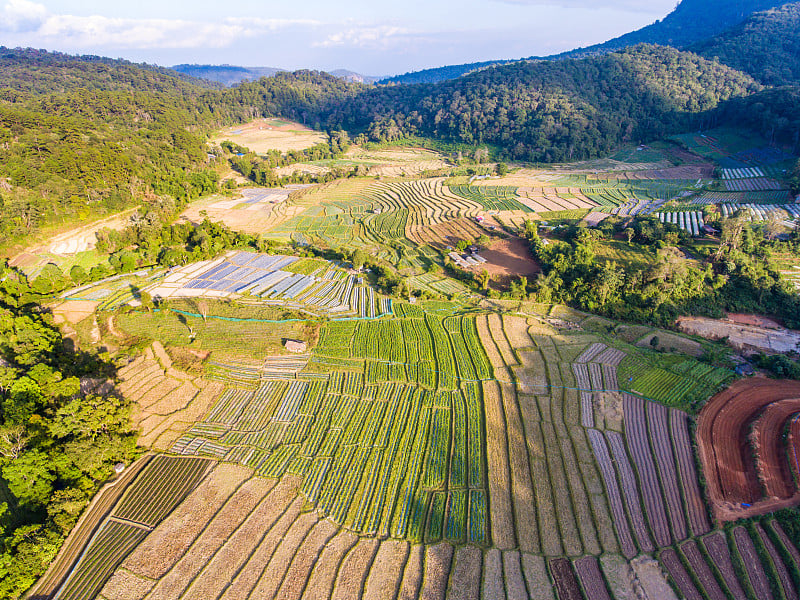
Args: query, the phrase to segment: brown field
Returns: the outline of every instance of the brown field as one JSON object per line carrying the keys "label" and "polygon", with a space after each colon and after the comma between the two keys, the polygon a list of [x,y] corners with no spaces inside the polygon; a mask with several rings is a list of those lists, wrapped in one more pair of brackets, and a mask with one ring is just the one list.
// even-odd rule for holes
{"label": "brown field", "polygon": [[118,375],[121,381],[118,390],[134,402],[133,424],[140,432],[139,445],[162,450],[167,450],[186,428],[204,415],[223,390],[221,385],[200,378],[196,379],[174,368],[171,361],[160,343],[156,342],[143,355],[119,370]]}
{"label": "brown field", "polygon": [[455,247],[458,242],[462,240],[473,241],[487,232],[469,218],[459,218],[453,220],[412,230],[408,230],[408,238],[420,244],[427,244],[440,250],[450,247]]}
{"label": "brown field", "polygon": [[56,324],[68,323],[72,324],[76,324],[93,315],[97,304],[95,301],[87,301],[67,300],[55,306],[52,310]]}
{"label": "brown field", "polygon": [[288,123],[275,119],[258,119],[247,124],[230,127],[223,130],[212,140],[216,145],[224,141],[230,141],[246,148],[258,154],[264,154],[271,150],[286,152],[294,150],[302,150],[327,141],[326,134],[314,131],[297,123]]}
{"label": "brown field", "polygon": [[[254,234],[264,232],[303,212],[306,209],[291,205],[287,201],[291,192],[298,188],[292,187],[283,189],[243,189],[239,197],[229,198],[217,196],[192,203],[180,216],[180,221],[199,223],[206,217],[213,222],[220,222],[234,230]],[[247,203],[247,199],[254,199],[261,198],[258,202]]]}
{"label": "brown field", "polygon": [[508,285],[513,278],[523,276],[531,279],[542,271],[531,255],[527,241],[523,238],[511,237],[510,238],[494,242],[486,249],[480,251],[479,254],[488,262],[471,268],[476,272],[487,271],[495,282],[501,285]]}
{"label": "brown field", "polygon": [[727,320],[737,324],[741,324],[751,326],[769,329],[779,330],[784,328],[779,322],[763,316],[757,315],[740,314],[728,313]]}
{"label": "brown field", "polygon": [[372,176],[389,177],[418,176],[427,171],[437,171],[449,167],[439,153],[419,148],[408,148],[392,150],[364,150],[354,145],[345,156],[345,160],[365,163],[369,168],[368,174]]}

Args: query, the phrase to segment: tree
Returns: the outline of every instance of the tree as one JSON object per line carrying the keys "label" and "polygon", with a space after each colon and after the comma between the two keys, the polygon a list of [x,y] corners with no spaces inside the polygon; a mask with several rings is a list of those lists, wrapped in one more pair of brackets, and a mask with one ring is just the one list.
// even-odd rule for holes
{"label": "tree", "polygon": [[0,426],[0,456],[7,459],[12,460],[18,459],[26,446],[28,441],[25,425],[20,423]]}
{"label": "tree", "polygon": [[509,173],[509,169],[507,164],[503,162],[498,162],[495,168],[495,172],[498,176],[502,177]]}
{"label": "tree", "polygon": [[652,348],[656,349],[660,346],[660,341],[658,336],[654,335],[651,339],[649,343]]}
{"label": "tree", "polygon": [[209,311],[209,307],[207,301],[204,299],[199,301],[197,305],[198,309],[205,323],[207,322],[207,318]]}
{"label": "tree", "polygon": [[491,276],[487,270],[483,269],[479,274],[477,274],[476,278],[482,290],[486,291],[489,287],[491,280]]}
{"label": "tree", "polygon": [[72,281],[76,285],[81,285],[88,280],[89,276],[85,269],[80,265],[74,265],[70,270],[70,277]]}
{"label": "tree", "polygon": [[56,480],[56,476],[51,469],[52,462],[44,451],[36,449],[22,453],[17,459],[7,462],[2,469],[3,477],[8,483],[9,490],[13,493],[21,505],[27,505],[31,510],[46,505],[53,491],[53,486]]}
{"label": "tree", "polygon": [[764,224],[764,232],[767,239],[771,241],[777,238],[777,237],[784,229],[782,212],[775,210],[768,212],[767,218]]}
{"label": "tree", "polygon": [[367,254],[363,250],[359,248],[353,253],[352,257],[352,261],[353,267],[357,270],[361,270],[368,259]]}
{"label": "tree", "polygon": [[154,302],[152,296],[147,291],[141,291],[140,294],[140,298],[141,306],[149,313],[153,311],[154,306]]}
{"label": "tree", "polygon": [[469,242],[463,239],[458,241],[456,245],[456,249],[460,252],[464,252],[467,248],[469,244]]}
{"label": "tree", "polygon": [[527,295],[527,277],[522,276],[511,282],[510,287],[510,295],[515,299],[524,299]]}
{"label": "tree", "polygon": [[76,437],[84,437],[94,439],[101,435],[119,432],[127,430],[130,413],[130,406],[128,402],[114,396],[105,397],[96,395],[92,395],[87,397],[71,400],[57,411],[54,419],[50,426],[50,432],[55,438]]}
{"label": "tree", "polygon": [[635,230],[629,227],[624,229],[623,233],[626,235],[627,243],[630,245],[635,235]]}
{"label": "tree", "polygon": [[743,240],[745,228],[747,227],[747,222],[744,210],[739,210],[734,216],[723,220],[722,225],[722,230],[720,238],[720,245],[715,257],[717,261],[723,256],[726,251],[734,251],[738,250]]}
{"label": "tree", "polygon": [[601,306],[606,304],[608,300],[617,295],[624,282],[624,272],[617,267],[616,263],[612,262],[603,264],[596,278],[594,285],[598,301]]}

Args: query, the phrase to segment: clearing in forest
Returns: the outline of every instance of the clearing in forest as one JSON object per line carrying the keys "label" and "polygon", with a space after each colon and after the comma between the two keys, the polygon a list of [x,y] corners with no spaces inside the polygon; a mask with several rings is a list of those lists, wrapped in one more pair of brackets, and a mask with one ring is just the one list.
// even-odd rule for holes
{"label": "clearing in forest", "polygon": [[247,124],[232,126],[221,131],[213,140],[216,145],[226,141],[232,142],[259,154],[264,154],[273,150],[283,152],[303,150],[318,144],[327,142],[327,135],[323,132],[317,132],[300,124],[277,119],[258,119]]}

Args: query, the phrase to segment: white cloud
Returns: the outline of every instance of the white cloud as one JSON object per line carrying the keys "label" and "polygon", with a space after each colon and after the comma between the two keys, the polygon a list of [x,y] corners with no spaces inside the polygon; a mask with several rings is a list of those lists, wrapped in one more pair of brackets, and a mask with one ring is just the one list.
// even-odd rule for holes
{"label": "white cloud", "polygon": [[0,31],[24,36],[26,41],[61,47],[78,48],[94,47],[130,49],[224,48],[243,38],[250,38],[292,27],[317,25],[315,21],[307,20],[226,18],[216,23],[208,23],[184,20],[114,18],[96,15],[90,16],[61,15],[50,13],[45,6],[26,0],[9,0],[0,13]]}
{"label": "white cloud", "polygon": [[3,8],[0,14],[0,31],[5,32],[23,32],[36,30],[46,19],[48,15],[48,11],[43,5],[34,3],[27,0],[10,0]]}
{"label": "white cloud", "polygon": [[637,12],[659,14],[668,14],[675,6],[677,0],[652,0],[646,3],[639,0],[609,0],[601,2],[594,0],[494,0],[500,3],[533,6],[555,6],[563,8],[571,8],[605,10],[616,10],[628,12]]}
{"label": "white cloud", "polygon": [[385,26],[372,26],[354,27],[331,34],[324,41],[316,42],[312,46],[321,48],[344,47],[373,49],[380,48],[386,48],[395,43],[398,38],[407,38],[411,32],[407,29],[395,26],[383,25]]}

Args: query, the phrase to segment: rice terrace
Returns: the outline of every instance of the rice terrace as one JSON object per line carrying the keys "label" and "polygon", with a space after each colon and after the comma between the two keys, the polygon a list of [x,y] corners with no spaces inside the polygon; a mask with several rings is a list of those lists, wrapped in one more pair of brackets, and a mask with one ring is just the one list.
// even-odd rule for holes
{"label": "rice terrace", "polygon": [[[670,15],[629,37],[551,57],[450,66],[379,79],[356,73],[190,64],[169,67],[21,48],[0,48],[0,586],[2,600],[800,600],[800,80],[788,40],[800,39],[800,2],[682,0]],[[237,37],[259,60],[276,38],[299,54],[283,65],[325,54],[325,64],[351,52],[439,61],[438,49],[406,26],[368,27],[349,13],[334,27],[323,10],[310,19],[222,16],[212,25],[205,8],[187,20],[74,16],[9,1],[0,11],[0,26],[21,40],[32,21],[51,40],[62,22],[114,28],[132,40],[131,23],[181,57],[201,47],[221,59]],[[497,45],[488,13],[480,43]],[[513,14],[526,14],[538,3],[514,3]]]}
{"label": "rice terrace", "polygon": [[[725,522],[769,513],[796,500],[796,392],[763,379],[764,401],[728,415],[725,402],[738,401],[734,371],[696,360],[708,343],[641,326],[630,327],[554,304],[476,296],[473,288],[442,270],[442,258],[459,262],[466,273],[486,270],[501,292],[521,274],[534,278],[541,270],[522,235],[535,223],[576,223],[591,211],[650,213],[658,222],[681,186],[694,191],[695,181],[610,180],[576,191],[584,175],[556,170],[512,174],[531,183],[528,188],[454,183],[441,171],[431,177],[359,178],[282,190],[243,189],[238,198],[202,200],[204,216],[261,233],[276,251],[230,250],[213,259],[167,268],[152,268],[64,292],[58,312],[94,301],[97,313],[74,313],[76,342],[116,348],[120,358],[115,389],[135,403],[133,418],[143,455],[97,496],[30,597],[67,599],[258,598],[543,598],[794,598],[799,552],[774,517],[730,528]],[[334,248],[348,257],[358,250],[395,265],[406,281],[404,294],[387,297],[372,272],[340,259],[305,252],[308,247]],[[611,260],[652,261],[613,239],[597,254]],[[702,209],[685,221],[687,233],[699,234]],[[753,419],[756,454],[742,448]],[[155,299],[156,313],[143,309],[143,291]],[[94,322],[99,335],[89,341],[82,323]],[[285,351],[287,339],[303,345],[298,354]],[[651,350],[659,335],[670,353]],[[189,208],[184,219],[197,220],[200,208]]]}

